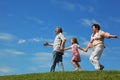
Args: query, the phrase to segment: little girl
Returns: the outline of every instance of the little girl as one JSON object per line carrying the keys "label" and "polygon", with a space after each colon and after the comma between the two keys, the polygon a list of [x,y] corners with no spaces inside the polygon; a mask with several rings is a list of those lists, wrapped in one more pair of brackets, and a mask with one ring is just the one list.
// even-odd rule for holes
{"label": "little girl", "polygon": [[72,49],[72,58],[71,62],[75,68],[75,71],[79,71],[82,70],[78,62],[81,62],[80,54],[78,50],[79,49],[83,51],[86,51],[84,49],[80,48],[79,44],[76,38],[71,38],[71,43],[72,45],[68,48],[63,49],[66,50]]}

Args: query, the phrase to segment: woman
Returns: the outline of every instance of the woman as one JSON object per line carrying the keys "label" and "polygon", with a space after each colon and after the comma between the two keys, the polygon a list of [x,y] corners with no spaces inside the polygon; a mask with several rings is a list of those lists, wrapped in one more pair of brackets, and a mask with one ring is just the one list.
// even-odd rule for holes
{"label": "woman", "polygon": [[88,44],[87,48],[86,49],[87,52],[89,48],[93,48],[93,50],[90,56],[90,60],[92,64],[93,64],[96,70],[103,70],[104,68],[104,66],[100,64],[99,60],[104,49],[105,48],[104,43],[104,38],[109,38],[107,39],[112,38],[117,38],[119,37],[115,35],[111,35],[110,33],[105,32],[101,30],[100,31],[100,27],[99,24],[93,24],[92,27],[93,34],[91,35],[91,39],[89,43]]}

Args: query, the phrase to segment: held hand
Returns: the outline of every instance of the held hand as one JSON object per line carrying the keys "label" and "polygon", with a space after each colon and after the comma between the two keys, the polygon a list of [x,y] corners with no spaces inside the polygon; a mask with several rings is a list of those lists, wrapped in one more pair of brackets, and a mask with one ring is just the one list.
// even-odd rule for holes
{"label": "held hand", "polygon": [[59,49],[62,51],[64,51],[64,48]]}
{"label": "held hand", "polygon": [[64,51],[64,47],[61,47],[60,50],[63,51]]}
{"label": "held hand", "polygon": [[88,52],[88,51],[87,47],[85,50],[84,48],[84,52]]}

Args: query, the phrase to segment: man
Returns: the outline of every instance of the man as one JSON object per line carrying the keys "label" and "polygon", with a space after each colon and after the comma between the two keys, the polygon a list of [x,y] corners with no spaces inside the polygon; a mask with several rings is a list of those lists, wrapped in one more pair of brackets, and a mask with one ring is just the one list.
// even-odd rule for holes
{"label": "man", "polygon": [[64,47],[66,40],[66,39],[62,33],[62,28],[58,27],[57,27],[55,31],[56,32],[56,36],[53,44],[49,44],[47,41],[44,45],[45,46],[53,46],[53,56],[52,63],[51,67],[50,72],[54,72],[55,70],[56,65],[57,63],[61,71],[64,71],[64,69],[62,61],[62,56],[64,53]]}

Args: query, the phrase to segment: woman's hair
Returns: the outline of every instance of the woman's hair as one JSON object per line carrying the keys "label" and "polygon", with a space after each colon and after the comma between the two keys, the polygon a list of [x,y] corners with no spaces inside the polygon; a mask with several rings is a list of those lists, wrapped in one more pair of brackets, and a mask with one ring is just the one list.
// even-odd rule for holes
{"label": "woman's hair", "polygon": [[98,24],[93,24],[92,27],[93,29],[93,26],[99,30],[100,30],[100,25]]}
{"label": "woman's hair", "polygon": [[77,40],[78,39],[74,37],[70,39],[72,40],[76,43],[79,44]]}

